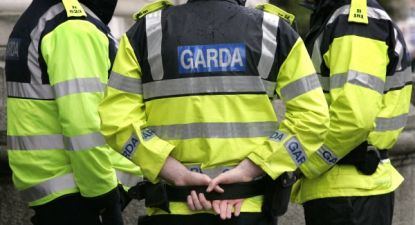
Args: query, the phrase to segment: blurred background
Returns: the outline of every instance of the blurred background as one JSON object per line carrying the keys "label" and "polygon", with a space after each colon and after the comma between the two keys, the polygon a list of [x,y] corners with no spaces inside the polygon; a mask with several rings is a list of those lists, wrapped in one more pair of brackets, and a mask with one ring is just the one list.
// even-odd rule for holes
{"label": "blurred background", "polygon": [[[30,224],[30,218],[32,214],[13,187],[11,180],[11,173],[7,163],[6,138],[6,90],[4,70],[4,62],[7,39],[15,23],[26,7],[30,4],[32,0],[0,0],[0,225],[25,225]],[[392,153],[391,159],[393,163],[405,177],[405,181],[396,193],[394,225],[415,225],[415,111],[414,107],[415,99],[413,92],[411,112],[407,125]],[[381,4],[397,23],[404,34],[407,46],[415,57],[415,0],[380,0]],[[113,19],[109,25],[115,37],[118,38],[133,24],[132,15],[151,0],[118,0],[117,8]],[[308,30],[308,19],[311,12],[297,4],[302,0],[270,0],[270,3],[280,6],[296,16],[298,31],[303,38]],[[302,206],[290,205],[288,212],[280,220],[280,225],[304,225]],[[144,214],[142,202],[133,201],[127,208],[124,213],[126,225],[137,224],[138,215]],[[258,4],[267,2],[267,0],[247,0],[247,7],[254,7]],[[185,0],[170,0],[177,5],[185,3]],[[281,102],[275,102],[275,107],[282,108]],[[415,74],[413,74],[413,81],[415,84]]]}

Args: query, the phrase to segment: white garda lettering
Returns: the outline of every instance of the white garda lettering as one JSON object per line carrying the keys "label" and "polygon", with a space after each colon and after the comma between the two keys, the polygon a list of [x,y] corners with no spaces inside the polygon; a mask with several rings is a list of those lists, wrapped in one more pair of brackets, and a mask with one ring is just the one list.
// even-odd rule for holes
{"label": "white garda lettering", "polygon": [[154,132],[153,131],[149,129],[146,129],[142,131],[142,135],[144,140],[146,140],[150,139],[154,136]]}
{"label": "white garda lettering", "polygon": [[181,59],[181,63],[183,68],[189,70],[187,69],[192,69],[194,68],[193,65],[194,64],[193,59],[193,55],[191,50],[189,49],[185,49],[187,50],[182,51],[180,59]]}
{"label": "white garda lettering", "polygon": [[220,48],[219,51],[219,63],[220,67],[227,67],[231,64],[232,56],[230,50],[226,48]]}
{"label": "white garda lettering", "polygon": [[218,67],[218,53],[216,49],[208,49],[206,50],[207,54],[207,67],[212,67],[211,61],[212,62],[214,67]]}
{"label": "white garda lettering", "polygon": [[199,64],[200,65],[204,68],[206,67],[206,63],[204,58],[203,51],[201,49],[197,49],[195,60],[195,64],[194,68],[199,68]]}
{"label": "white garda lettering", "polygon": [[234,64],[239,64],[239,66],[243,66],[243,63],[241,55],[240,50],[239,48],[235,48],[235,51],[233,52],[232,59],[231,67],[233,67],[236,65]]}
{"label": "white garda lettering", "polygon": [[283,137],[284,139],[284,133],[276,132],[273,134],[272,134],[270,138],[276,141],[280,141],[278,142],[282,141]]}
{"label": "white garda lettering", "polygon": [[293,142],[289,144],[288,149],[291,151],[297,162],[299,164],[303,163],[306,160],[300,148],[299,149],[299,144],[295,142]]}
{"label": "white garda lettering", "polygon": [[323,153],[322,153],[324,158],[329,162],[333,164],[335,164],[337,162],[337,158],[332,155],[329,151],[323,151]]}
{"label": "white garda lettering", "polygon": [[125,147],[123,153],[123,155],[127,157],[127,158],[131,158],[132,155],[137,146],[138,141],[139,140],[134,137],[132,137],[130,141]]}

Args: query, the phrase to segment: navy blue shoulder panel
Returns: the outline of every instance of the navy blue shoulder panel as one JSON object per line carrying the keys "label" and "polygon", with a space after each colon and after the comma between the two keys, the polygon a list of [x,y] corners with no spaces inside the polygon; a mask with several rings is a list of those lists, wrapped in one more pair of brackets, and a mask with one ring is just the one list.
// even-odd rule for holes
{"label": "navy blue shoulder panel", "polygon": [[17,22],[10,35],[6,52],[6,63],[5,67],[6,73],[6,77],[7,81],[27,83],[31,82],[31,75],[30,71],[28,67],[28,49],[31,42],[31,38],[30,35],[34,28],[37,26],[39,18],[55,3],[50,1],[33,1],[31,4],[21,16]]}

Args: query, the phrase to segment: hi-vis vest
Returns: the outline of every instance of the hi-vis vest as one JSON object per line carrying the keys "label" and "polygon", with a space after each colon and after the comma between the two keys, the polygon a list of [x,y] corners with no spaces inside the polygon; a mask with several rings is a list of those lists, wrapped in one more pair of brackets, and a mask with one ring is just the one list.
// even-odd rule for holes
{"label": "hi-vis vest", "polygon": [[[104,100],[101,104],[99,110],[102,121],[102,132],[111,146],[141,167],[145,177],[154,183],[159,181],[158,175],[166,159],[169,155],[200,172],[236,165],[243,159],[248,158],[258,165],[270,176],[275,179],[285,171],[293,171],[300,167],[323,142],[328,124],[328,110],[318,79],[303,42],[286,21],[273,14],[239,6],[236,1],[190,1],[184,5],[152,11],[138,17],[136,24],[122,37]],[[270,100],[277,95],[284,101],[287,109],[286,119],[278,122]],[[260,212],[262,196],[246,199],[242,207],[242,212]],[[185,203],[170,202],[170,209],[173,214],[192,214]],[[156,209],[150,209],[149,214],[166,213]]]}
{"label": "hi-vis vest", "polygon": [[[64,0],[63,3],[51,3],[47,1],[34,1],[23,14],[10,35],[6,55],[6,68],[8,100],[7,105],[8,121],[7,126],[9,163],[13,172],[13,182],[25,200],[32,206],[44,204],[65,194],[80,192],[83,196],[92,197],[104,194],[117,186],[116,171],[112,168],[111,155],[117,154],[107,146],[100,132],[100,121],[97,109],[103,95],[104,86],[107,82],[112,59],[115,55],[115,43],[109,36],[109,31],[94,13],[76,1]],[[118,175],[129,183],[133,180],[123,172],[137,171],[137,167],[130,164],[124,171],[118,171]]]}
{"label": "hi-vis vest", "polygon": [[345,165],[336,166],[336,163],[362,142],[366,141],[380,150],[388,150],[393,147],[406,122],[410,104],[411,88],[410,62],[402,35],[398,28],[380,5],[374,1],[353,1],[339,1],[335,9],[320,9],[334,12],[327,17],[325,24],[315,24],[312,29],[311,35],[307,38],[313,62],[319,76],[331,113],[329,130],[324,145],[305,162],[302,172],[310,179],[305,179],[297,185],[292,197],[299,203],[318,198],[341,196],[365,196],[388,193],[396,189],[403,180],[401,176],[391,164],[389,159],[382,161],[378,167],[376,173],[370,176],[365,175],[356,170],[355,166]]}

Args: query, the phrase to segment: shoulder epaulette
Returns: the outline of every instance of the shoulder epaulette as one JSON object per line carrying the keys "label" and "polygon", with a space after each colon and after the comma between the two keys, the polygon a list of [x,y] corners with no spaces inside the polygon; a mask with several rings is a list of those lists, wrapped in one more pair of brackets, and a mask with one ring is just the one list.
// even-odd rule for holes
{"label": "shoulder epaulette", "polygon": [[136,20],[138,20],[148,14],[156,11],[161,10],[174,5],[171,1],[167,0],[159,0],[152,3],[146,5],[139,11],[133,15],[133,19]]}
{"label": "shoulder epaulette", "polygon": [[367,2],[367,1],[368,0],[351,0],[350,10],[349,14],[348,21],[349,22],[359,23],[368,24]]}
{"label": "shoulder epaulette", "polygon": [[270,13],[278,16],[289,22],[290,25],[292,25],[295,19],[295,16],[274,5],[267,3],[263,4],[260,4],[256,6],[256,9],[262,10],[262,11]]}
{"label": "shoulder epaulette", "polygon": [[80,3],[79,4],[78,0],[62,0],[62,2],[66,11],[67,17],[86,17],[86,14]]}

